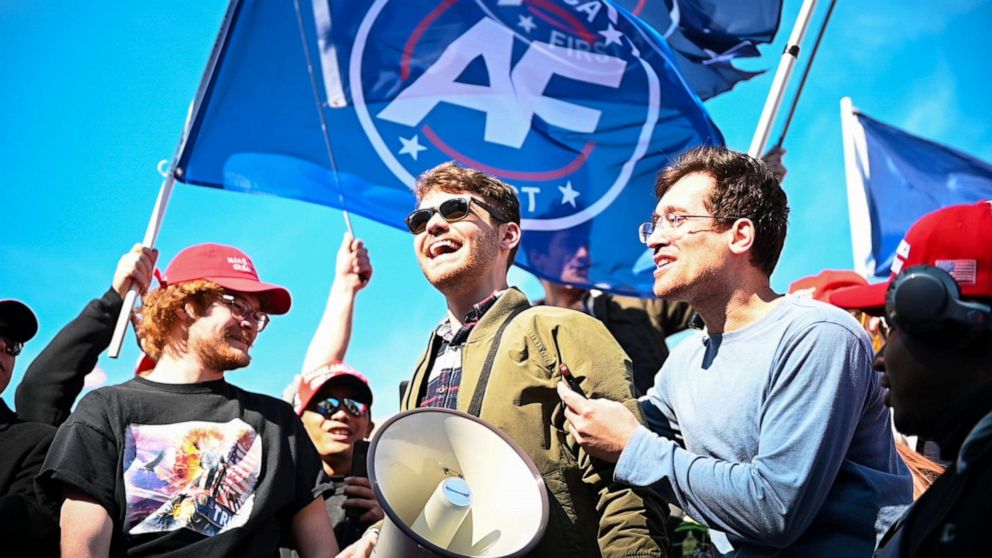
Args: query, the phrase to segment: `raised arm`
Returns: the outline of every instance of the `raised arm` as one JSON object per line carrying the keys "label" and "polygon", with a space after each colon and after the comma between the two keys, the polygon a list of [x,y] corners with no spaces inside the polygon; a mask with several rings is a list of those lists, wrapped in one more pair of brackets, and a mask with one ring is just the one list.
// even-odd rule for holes
{"label": "raised arm", "polygon": [[108,346],[123,302],[122,297],[133,282],[137,282],[141,293],[146,291],[152,278],[157,251],[137,244],[120,258],[110,289],[100,298],[92,300],[75,319],[61,329],[30,365],[16,392],[15,399],[18,416],[25,420],[58,426],[69,416],[70,410],[84,385],[84,378],[95,366],[99,356]]}
{"label": "raised arm", "polygon": [[355,300],[358,292],[367,285],[373,271],[366,248],[361,240],[354,239],[346,232],[337,254],[334,278],[327,301],[324,313],[311,341],[302,367],[304,371],[313,370],[330,362],[343,361],[349,344],[351,335]]}

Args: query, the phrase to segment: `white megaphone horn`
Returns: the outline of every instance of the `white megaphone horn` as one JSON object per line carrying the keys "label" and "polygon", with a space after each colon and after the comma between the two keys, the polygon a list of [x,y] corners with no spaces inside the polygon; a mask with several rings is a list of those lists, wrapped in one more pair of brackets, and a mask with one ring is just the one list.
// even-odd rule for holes
{"label": "white megaphone horn", "polygon": [[548,495],[539,471],[523,450],[504,433],[474,416],[449,409],[421,408],[396,415],[385,422],[374,435],[369,449],[368,470],[371,486],[386,515],[373,555],[377,558],[402,558],[436,556],[455,558],[506,558],[520,556],[532,550],[542,537],[548,520]]}

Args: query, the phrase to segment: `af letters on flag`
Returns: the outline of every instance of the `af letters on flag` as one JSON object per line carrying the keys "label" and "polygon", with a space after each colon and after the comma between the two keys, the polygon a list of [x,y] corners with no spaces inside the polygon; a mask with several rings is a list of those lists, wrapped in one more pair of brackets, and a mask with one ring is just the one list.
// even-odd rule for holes
{"label": "af letters on flag", "polygon": [[846,113],[845,140],[847,144],[848,187],[855,266],[860,273],[877,277],[889,277],[898,247],[909,228],[921,217],[943,207],[992,199],[992,165],[949,147],[918,137],[874,119],[852,108],[850,113]]}
{"label": "af letters on flag", "polygon": [[[544,278],[621,293],[646,295],[651,292],[653,262],[636,235],[636,224],[649,216],[654,203],[653,178],[675,155],[697,144],[723,144],[722,136],[675,67],[671,51],[657,32],[608,2],[567,0],[383,1],[312,0],[299,2],[309,58],[304,48],[293,3],[244,0],[232,3],[178,161],[177,178],[186,183],[295,198],[345,209],[403,230],[403,218],[415,205],[412,190],[417,175],[451,159],[499,178],[517,189],[525,232],[516,264]],[[321,128],[321,113],[326,123],[335,172],[330,163]],[[312,85],[307,72],[308,58],[316,75]]]}

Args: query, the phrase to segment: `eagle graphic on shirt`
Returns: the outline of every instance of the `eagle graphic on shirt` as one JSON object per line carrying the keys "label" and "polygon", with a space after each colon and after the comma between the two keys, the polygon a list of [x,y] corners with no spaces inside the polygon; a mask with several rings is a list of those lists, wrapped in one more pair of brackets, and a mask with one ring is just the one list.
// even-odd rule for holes
{"label": "eagle graphic on shirt", "polygon": [[125,530],[131,534],[166,532],[186,528],[207,536],[212,536],[242,525],[246,522],[253,508],[254,492],[259,475],[262,455],[261,441],[252,427],[238,418],[225,423],[194,421],[163,425],[127,425],[124,459],[124,478],[126,501]]}

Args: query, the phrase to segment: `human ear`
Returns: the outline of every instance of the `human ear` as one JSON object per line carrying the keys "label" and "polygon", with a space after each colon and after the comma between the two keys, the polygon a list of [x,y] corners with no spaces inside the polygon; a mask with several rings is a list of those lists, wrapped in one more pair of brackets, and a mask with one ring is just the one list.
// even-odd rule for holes
{"label": "human ear", "polygon": [[755,228],[754,224],[750,219],[742,218],[735,221],[728,230],[730,237],[728,241],[728,247],[733,254],[744,254],[752,248],[755,238]]}
{"label": "human ear", "polygon": [[517,246],[520,243],[522,232],[520,225],[514,222],[504,223],[505,227],[506,227],[502,234],[501,241],[501,249],[511,250]]}

